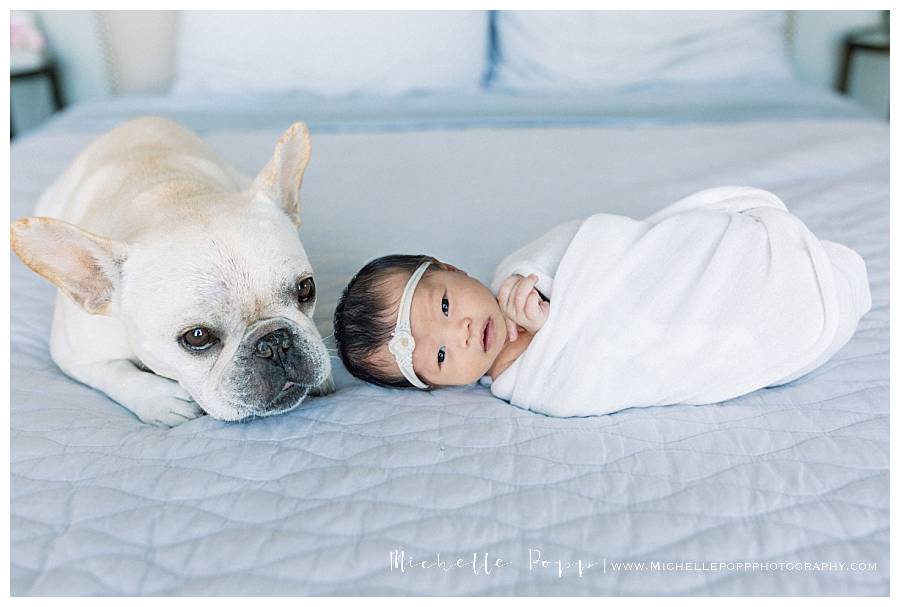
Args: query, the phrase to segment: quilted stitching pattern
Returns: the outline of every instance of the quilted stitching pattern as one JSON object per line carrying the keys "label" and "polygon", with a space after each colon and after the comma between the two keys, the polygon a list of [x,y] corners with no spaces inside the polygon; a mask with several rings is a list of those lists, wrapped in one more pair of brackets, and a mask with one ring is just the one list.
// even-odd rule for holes
{"label": "quilted stitching pattern", "polygon": [[[410,209],[426,195],[443,231],[415,236],[403,249],[424,245],[485,277],[500,254],[535,234],[551,219],[578,217],[598,205],[581,192],[605,191],[603,208],[612,212],[648,212],[683,193],[715,183],[747,183],[774,190],[819,236],[853,246],[867,261],[874,304],[851,342],[824,366],[790,385],[758,392],[720,405],[651,408],[592,418],[553,419],[508,406],[478,386],[424,393],[361,386],[338,369],[339,391],[283,416],[234,425],[202,418],[169,431],[146,426],[101,394],[62,375],[46,352],[54,289],[12,260],[11,391],[11,590],[14,595],[79,594],[714,594],[888,594],[888,494],[888,128],[870,121],[808,121],[637,129],[516,129],[427,133],[320,135],[304,192],[307,216],[304,241],[320,276],[321,301],[315,318],[326,335],[338,288],[366,258],[402,245],[388,234],[359,243],[358,226],[339,226],[349,212],[366,213],[373,232],[397,218],[368,205],[394,197],[400,209]],[[546,558],[681,561],[877,561],[877,572],[734,572],[626,573],[527,571],[528,548],[541,548]],[[13,217],[27,214],[42,189],[96,133],[65,120],[12,147]],[[390,572],[388,551],[401,548],[420,560],[487,552],[515,563],[488,576],[464,570]],[[476,253],[463,246],[483,242],[469,224],[486,200],[511,200],[530,233],[505,234]],[[224,128],[207,133],[214,144],[243,167],[261,166],[278,129],[229,132]],[[573,207],[539,208],[536,202],[562,185]],[[457,200],[455,213],[444,213],[440,203]]]}

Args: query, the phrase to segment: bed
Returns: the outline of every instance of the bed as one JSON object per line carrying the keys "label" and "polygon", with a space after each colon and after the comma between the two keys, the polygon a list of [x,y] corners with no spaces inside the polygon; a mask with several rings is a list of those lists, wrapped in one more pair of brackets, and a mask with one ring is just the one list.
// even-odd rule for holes
{"label": "bed", "polygon": [[[11,146],[11,219],[29,214],[42,190],[83,147],[105,130],[134,115],[164,114],[196,130],[234,164],[252,174],[265,162],[279,133],[296,118],[310,123],[314,152],[303,186],[303,240],[315,269],[321,297],[314,317],[323,335],[331,335],[331,316],[341,287],[367,259],[390,252],[429,252],[486,281],[502,256],[559,222],[601,211],[642,217],[689,192],[717,184],[748,184],[774,191],[821,238],[842,242],[860,252],[867,265],[874,303],[851,342],[823,367],[794,382],[715,405],[654,407],[585,418],[550,418],[510,406],[479,385],[427,393],[371,387],[352,379],[334,356],[337,392],[282,416],[232,424],[203,417],[168,431],[145,425],[102,394],[63,375],[47,353],[54,290],[14,258],[11,262],[11,586],[12,595],[336,595],[887,595],[889,587],[889,152],[887,123],[870,118],[838,97],[797,84],[776,91],[765,87],[661,87],[582,97],[478,94],[454,98],[414,97],[401,108],[387,98],[328,103],[301,96],[231,96],[212,104],[202,98],[138,97],[77,106]],[[810,563],[844,563],[844,570],[808,569]]]}

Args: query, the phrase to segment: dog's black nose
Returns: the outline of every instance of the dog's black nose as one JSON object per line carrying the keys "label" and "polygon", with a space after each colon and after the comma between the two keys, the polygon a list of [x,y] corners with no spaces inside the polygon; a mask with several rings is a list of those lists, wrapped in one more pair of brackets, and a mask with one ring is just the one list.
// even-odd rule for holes
{"label": "dog's black nose", "polygon": [[261,358],[270,359],[274,362],[280,364],[282,355],[292,348],[291,335],[287,329],[277,329],[265,335],[259,339],[255,345],[255,355]]}

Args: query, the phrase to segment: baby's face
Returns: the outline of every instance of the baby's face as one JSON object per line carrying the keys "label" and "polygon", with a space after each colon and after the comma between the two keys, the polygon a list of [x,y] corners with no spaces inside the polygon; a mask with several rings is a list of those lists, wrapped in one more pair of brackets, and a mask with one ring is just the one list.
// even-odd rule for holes
{"label": "baby's face", "polygon": [[[411,329],[415,343],[413,366],[417,376],[429,385],[464,385],[478,381],[489,369],[508,339],[504,316],[494,295],[486,286],[460,271],[437,269],[428,272],[414,290],[411,308]],[[405,286],[405,280],[398,283],[397,299]]]}
{"label": "baby's face", "polygon": [[411,326],[416,345],[413,358],[414,371],[421,379],[431,385],[463,385],[475,382],[487,372],[508,339],[504,317],[495,296],[486,286],[460,271],[438,269],[428,273],[414,291],[411,310]]}

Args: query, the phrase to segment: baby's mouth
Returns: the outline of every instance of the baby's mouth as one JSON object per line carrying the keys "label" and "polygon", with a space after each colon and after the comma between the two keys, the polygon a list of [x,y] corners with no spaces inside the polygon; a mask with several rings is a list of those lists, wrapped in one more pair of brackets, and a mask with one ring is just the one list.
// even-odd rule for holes
{"label": "baby's mouth", "polygon": [[482,336],[482,341],[484,352],[488,352],[492,345],[493,339],[493,320],[489,317],[486,322],[483,329]]}

